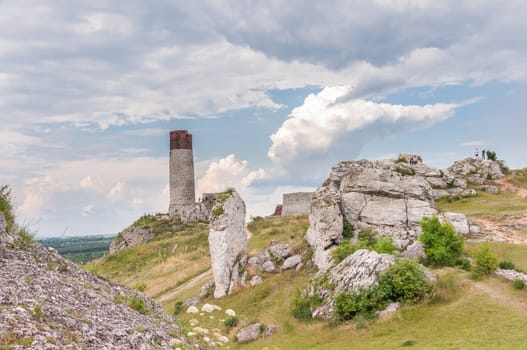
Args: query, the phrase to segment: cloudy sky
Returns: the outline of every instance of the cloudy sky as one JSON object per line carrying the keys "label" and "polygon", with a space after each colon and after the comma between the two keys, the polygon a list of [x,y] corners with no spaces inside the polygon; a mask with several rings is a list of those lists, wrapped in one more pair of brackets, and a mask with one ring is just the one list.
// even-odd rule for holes
{"label": "cloudy sky", "polygon": [[472,154],[474,147],[492,149],[513,168],[526,167],[527,43],[525,36],[527,1],[378,0],[374,1],[228,1],[224,0],[172,1],[163,0],[141,1],[0,0],[0,183],[12,186],[20,223],[29,226],[39,237],[117,233],[142,214],[168,210],[168,130],[187,129],[193,134],[198,194],[235,186],[247,202],[249,216],[270,214],[285,192],[315,189],[328,175],[331,165],[341,160],[394,157],[401,152],[417,152],[431,165],[443,167]]}

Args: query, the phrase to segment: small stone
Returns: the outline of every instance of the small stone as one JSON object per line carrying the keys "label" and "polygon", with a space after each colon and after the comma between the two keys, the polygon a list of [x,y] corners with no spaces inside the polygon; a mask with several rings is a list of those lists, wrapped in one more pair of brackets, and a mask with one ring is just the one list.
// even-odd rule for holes
{"label": "small stone", "polygon": [[274,334],[275,334],[278,329],[278,327],[274,324],[270,323],[265,329],[262,335],[264,336],[262,337],[268,337]]}
{"label": "small stone", "polygon": [[261,269],[265,272],[270,273],[275,272],[277,269],[275,265],[272,261],[266,261],[265,263],[261,265]]}
{"label": "small stone", "polygon": [[263,282],[262,278],[258,275],[256,275],[252,277],[250,281],[250,285],[253,286],[263,283]]}
{"label": "small stone", "polygon": [[300,264],[302,259],[300,255],[293,255],[285,260],[282,266],[283,271],[284,270],[293,268]]}
{"label": "small stone", "polygon": [[290,256],[291,255],[291,251],[290,247],[286,244],[278,244],[269,248],[269,250],[272,256],[278,259],[284,259]]}
{"label": "small stone", "polygon": [[239,330],[236,336],[238,340],[239,343],[246,343],[255,340],[260,336],[261,325],[260,323],[256,323],[249,326],[243,328]]}

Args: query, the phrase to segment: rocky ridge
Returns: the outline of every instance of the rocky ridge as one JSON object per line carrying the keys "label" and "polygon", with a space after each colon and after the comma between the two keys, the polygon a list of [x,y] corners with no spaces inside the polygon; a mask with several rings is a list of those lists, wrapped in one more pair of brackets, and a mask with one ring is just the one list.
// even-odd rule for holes
{"label": "rocky ridge", "polygon": [[164,314],[161,306],[142,293],[112,284],[90,273],[80,269],[70,261],[63,258],[53,249],[47,249],[36,243],[25,243],[15,234],[7,233],[3,224],[4,218],[0,212],[0,283],[1,287],[0,300],[0,344],[17,344],[13,348],[50,349],[172,349],[186,342],[174,320]]}

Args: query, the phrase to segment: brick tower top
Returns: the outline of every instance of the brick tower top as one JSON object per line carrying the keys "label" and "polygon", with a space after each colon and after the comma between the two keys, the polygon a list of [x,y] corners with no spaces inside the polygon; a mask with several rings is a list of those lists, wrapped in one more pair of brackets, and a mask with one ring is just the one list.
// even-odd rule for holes
{"label": "brick tower top", "polygon": [[192,150],[192,134],[189,133],[188,130],[178,130],[174,131],[170,131],[170,150],[181,149],[187,149]]}

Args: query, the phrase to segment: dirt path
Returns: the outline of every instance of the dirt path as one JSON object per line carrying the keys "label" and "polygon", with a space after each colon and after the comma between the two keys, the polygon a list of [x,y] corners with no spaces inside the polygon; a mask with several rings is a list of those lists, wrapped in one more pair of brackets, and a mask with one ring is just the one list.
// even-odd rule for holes
{"label": "dirt path", "polygon": [[500,179],[494,180],[494,182],[500,185],[503,191],[506,191],[513,192],[519,195],[524,198],[527,198],[527,189],[518,186],[510,182],[509,181],[507,177],[505,177]]}
{"label": "dirt path", "polygon": [[[158,301],[162,302],[171,299],[177,296],[177,294],[183,290],[187,289],[192,288],[199,284],[202,285],[206,283],[212,276],[212,271],[213,270],[209,269],[182,284],[174,289],[168,293],[161,296]],[[248,241],[252,236],[252,232],[249,229],[247,225],[245,227],[247,233],[247,237]]]}

